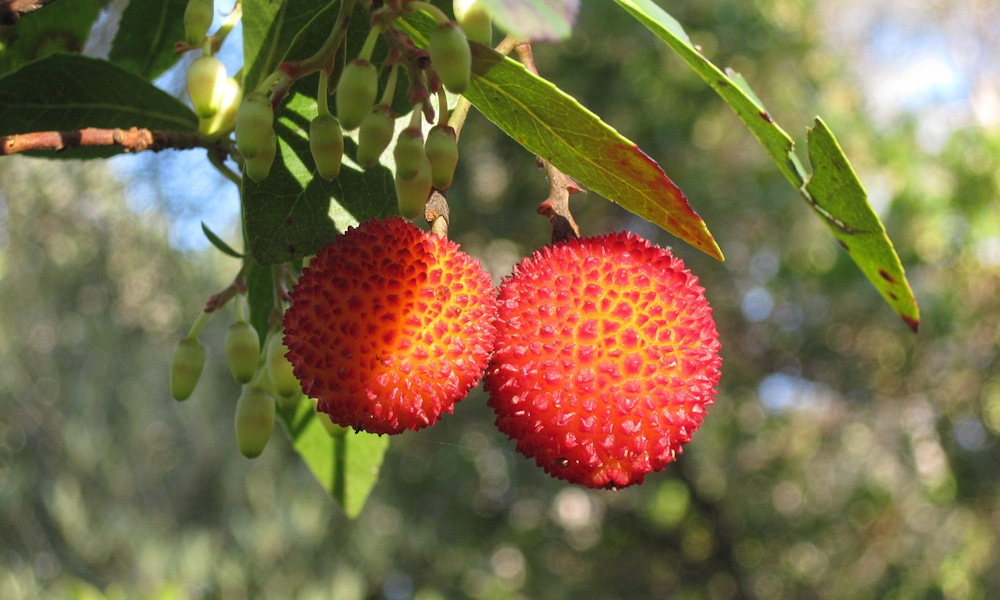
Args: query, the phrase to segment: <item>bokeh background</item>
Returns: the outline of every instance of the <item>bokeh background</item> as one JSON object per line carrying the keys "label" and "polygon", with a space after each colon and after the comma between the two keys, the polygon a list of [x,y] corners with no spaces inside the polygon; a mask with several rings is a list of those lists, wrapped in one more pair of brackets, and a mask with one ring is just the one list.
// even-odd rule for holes
{"label": "bokeh background", "polygon": [[[820,113],[838,134],[899,251],[922,309],[923,323],[915,336],[884,303],[727,107],[683,63],[611,3],[584,1],[573,38],[534,50],[540,71],[659,160],[715,234],[728,260],[718,263],[595,195],[574,196],[573,212],[587,235],[625,228],[672,247],[700,277],[714,308],[725,350],[718,402],[678,462],[640,486],[613,493],[570,486],[545,476],[494,429],[484,395],[477,389],[435,428],[393,438],[379,483],[360,517],[351,522],[313,480],[279,431],[261,459],[248,461],[237,453],[231,422],[238,390],[224,369],[221,348],[228,317],[212,320],[203,337],[209,347],[209,368],[193,398],[182,405],[169,400],[166,370],[173,347],[211,294],[225,286],[240,266],[206,244],[201,221],[238,246],[237,197],[232,185],[212,173],[200,152],[170,152],[83,163],[12,157],[0,162],[0,598],[58,598],[615,599],[986,599],[1000,596],[1000,366],[997,358],[1000,292],[1000,6],[989,0],[935,1],[675,0],[664,4],[711,59],[742,73],[801,148],[813,116]],[[548,238],[547,222],[534,213],[548,187],[533,158],[474,113],[463,135],[459,179],[451,194],[454,236],[498,278]],[[180,95],[179,69],[159,82]],[[100,30],[87,52],[102,53]]]}

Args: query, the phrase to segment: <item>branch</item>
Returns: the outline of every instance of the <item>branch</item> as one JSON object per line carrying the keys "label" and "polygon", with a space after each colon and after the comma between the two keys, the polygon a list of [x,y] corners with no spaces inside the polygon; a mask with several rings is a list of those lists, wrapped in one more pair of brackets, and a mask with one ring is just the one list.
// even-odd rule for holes
{"label": "branch", "polygon": [[0,0],[0,25],[14,25],[20,19],[22,15],[35,11],[56,0]]}
{"label": "branch", "polygon": [[545,170],[550,186],[550,196],[539,205],[538,213],[548,218],[552,231],[551,243],[557,243],[563,241],[580,237],[579,228],[572,216],[569,207],[569,195],[584,192],[583,188],[571,178],[545,160],[538,158],[539,165]]}
{"label": "branch", "polygon": [[155,131],[133,127],[127,130],[87,128],[73,131],[48,131],[0,136],[0,156],[9,155],[32,151],[62,151],[70,148],[87,147],[119,146],[122,152],[160,151],[166,149],[190,149],[201,145],[200,135],[195,132],[163,131]]}

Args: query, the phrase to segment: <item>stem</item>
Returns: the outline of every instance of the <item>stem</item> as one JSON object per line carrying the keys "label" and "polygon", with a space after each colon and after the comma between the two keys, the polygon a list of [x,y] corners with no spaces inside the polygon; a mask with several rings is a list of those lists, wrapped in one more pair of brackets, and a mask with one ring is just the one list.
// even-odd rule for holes
{"label": "stem", "polygon": [[466,96],[460,96],[456,106],[452,112],[448,120],[447,124],[453,128],[457,137],[459,136],[466,119],[472,106],[471,102],[464,97]]}
{"label": "stem", "polygon": [[247,320],[246,315],[246,300],[243,296],[243,294],[237,294],[234,298],[234,307],[237,321],[242,322]]}
{"label": "stem", "polygon": [[224,157],[210,148],[208,151],[208,156],[211,163],[221,175],[233,183],[239,188],[242,186],[242,179],[224,163]]}
{"label": "stem", "polygon": [[237,0],[232,11],[229,14],[212,37],[213,39],[213,51],[217,52],[231,31],[240,20],[242,16],[242,0]]}
{"label": "stem", "polygon": [[386,106],[391,106],[394,95],[398,77],[398,63],[394,63],[391,67],[387,82],[379,103]]}
{"label": "stem", "polygon": [[214,313],[215,312],[203,311],[198,315],[187,335],[187,339],[196,339],[199,337],[202,330]]}
{"label": "stem", "polygon": [[275,70],[257,86],[254,92],[266,95],[277,82],[287,75],[283,70]]}
{"label": "stem", "polygon": [[368,35],[360,52],[358,58],[365,61],[369,61],[373,52],[378,39],[382,31],[381,27],[377,26],[373,26],[369,31]]}
{"label": "stem", "polygon": [[409,125],[410,128],[415,128],[422,131],[422,104],[418,104],[413,106],[413,111],[412,109]]}
{"label": "stem", "polygon": [[438,123],[442,125],[447,125],[449,122],[449,112],[447,102],[447,95],[443,85],[438,91],[438,109],[439,113],[438,118]]}
{"label": "stem", "polygon": [[163,131],[156,131],[134,127],[127,130],[90,128],[68,131],[46,131],[0,136],[0,156],[16,154],[24,152],[45,150],[59,152],[70,148],[87,147],[119,146],[122,152],[129,153],[150,150],[155,152],[170,148],[177,149],[189,149],[203,145],[197,132]]}
{"label": "stem", "polygon": [[331,114],[328,106],[328,97],[329,93],[328,89],[329,79],[329,73],[324,69],[319,69],[319,81],[317,93],[317,112],[318,116],[328,116]]}
{"label": "stem", "polygon": [[446,23],[450,21],[447,15],[440,9],[429,2],[419,1],[415,1],[407,3],[407,12],[414,12],[418,10],[422,11],[430,15],[435,20],[438,25]]}

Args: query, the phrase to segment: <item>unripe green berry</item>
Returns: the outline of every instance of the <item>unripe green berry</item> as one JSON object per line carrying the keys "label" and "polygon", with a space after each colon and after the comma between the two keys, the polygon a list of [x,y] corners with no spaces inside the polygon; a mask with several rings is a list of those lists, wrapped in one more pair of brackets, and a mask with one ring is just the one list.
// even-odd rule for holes
{"label": "unripe green berry", "polygon": [[327,180],[335,179],[339,174],[344,151],[343,131],[337,118],[328,113],[319,115],[310,122],[309,139],[310,149],[319,175]]}
{"label": "unripe green berry", "polygon": [[260,353],[260,343],[259,336],[255,328],[246,321],[236,321],[230,326],[225,339],[225,354],[228,367],[234,380],[244,384],[250,382],[256,371]]}
{"label": "unripe green berry", "polygon": [[205,140],[213,141],[218,139],[232,130],[235,124],[236,118],[242,99],[242,87],[234,78],[226,79],[220,109],[214,116],[208,119],[199,119],[199,132]]}
{"label": "unripe green berry", "polygon": [[235,128],[236,141],[240,152],[245,159],[253,158],[262,152],[269,144],[270,138],[273,133],[273,125],[274,113],[269,101],[262,93],[252,93],[243,100],[236,117]]}
{"label": "unripe green berry", "polygon": [[335,96],[336,108],[337,115],[344,130],[350,131],[358,127],[370,111],[375,103],[378,91],[378,78],[376,69],[368,60],[356,59],[346,65],[340,77]]}
{"label": "unripe green berry", "polygon": [[267,369],[275,393],[283,397],[298,396],[302,394],[300,383],[294,374],[292,365],[285,356],[287,350],[280,334],[274,334],[269,341],[267,351]]}
{"label": "unripe green berry", "polygon": [[214,14],[214,0],[188,0],[183,18],[185,33],[185,39],[190,46],[195,47],[200,47],[203,43],[212,23]]}
{"label": "unripe green berry", "polygon": [[193,392],[199,380],[205,364],[206,352],[204,345],[198,339],[185,337],[180,341],[173,354],[170,373],[170,382],[171,394],[176,400],[181,401],[188,399]]}
{"label": "unripe green berry", "polygon": [[365,117],[360,126],[358,136],[357,155],[356,160],[361,167],[367,169],[377,165],[382,155],[391,142],[394,132],[394,125],[391,107],[379,105]]}
{"label": "unripe green berry", "polygon": [[417,170],[410,178],[403,177],[397,172],[394,180],[399,211],[402,216],[411,220],[420,217],[423,213],[426,202],[431,192],[431,165],[426,156],[423,156]]}
{"label": "unripe green berry", "polygon": [[425,152],[431,163],[432,171],[432,186],[440,190],[446,190],[451,186],[459,157],[456,132],[452,127],[445,125],[437,125],[430,130],[425,145]]}
{"label": "unripe green berry", "polygon": [[419,127],[407,127],[400,132],[395,143],[393,156],[395,163],[397,178],[410,179],[415,175],[426,157],[423,134]]}
{"label": "unripe green berry", "polygon": [[457,23],[450,21],[439,25],[431,32],[429,38],[429,51],[431,62],[445,88],[452,93],[461,94],[467,89],[471,78],[471,50],[465,33]]}
{"label": "unripe green berry", "polygon": [[263,452],[272,434],[274,428],[276,412],[276,406],[273,397],[263,388],[246,386],[238,399],[235,416],[235,430],[238,446],[241,453],[248,458],[255,458]]}
{"label": "unripe green berry", "polygon": [[492,45],[492,15],[488,7],[480,0],[454,0],[453,7],[456,20],[462,28],[466,32],[468,39],[487,45]]}
{"label": "unripe green berry", "polygon": [[246,158],[244,162],[244,170],[246,175],[252,180],[258,183],[266,178],[270,171],[277,152],[277,136],[272,129],[268,140],[260,150],[258,154],[250,158]]}
{"label": "unripe green berry", "polygon": [[196,114],[201,118],[207,119],[213,117],[221,107],[228,77],[225,66],[214,56],[203,55],[193,61],[188,70],[186,83],[189,96]]}

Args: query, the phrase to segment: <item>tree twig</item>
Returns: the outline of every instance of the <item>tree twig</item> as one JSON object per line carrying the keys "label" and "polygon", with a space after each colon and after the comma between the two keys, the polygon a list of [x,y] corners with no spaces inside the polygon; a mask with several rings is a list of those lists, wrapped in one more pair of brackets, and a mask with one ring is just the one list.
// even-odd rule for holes
{"label": "tree twig", "polygon": [[156,131],[134,127],[129,129],[108,129],[88,128],[70,131],[46,131],[0,136],[0,156],[9,155],[32,151],[62,151],[70,148],[91,147],[118,146],[122,152],[160,151],[166,149],[190,149],[201,145],[199,134],[195,132],[165,131]]}
{"label": "tree twig", "polygon": [[40,9],[56,0],[0,0],[0,24],[5,25],[14,25],[23,15]]}

